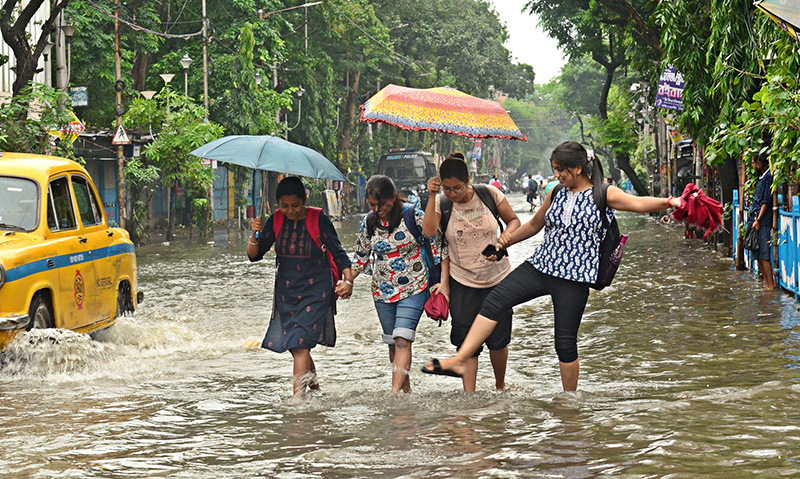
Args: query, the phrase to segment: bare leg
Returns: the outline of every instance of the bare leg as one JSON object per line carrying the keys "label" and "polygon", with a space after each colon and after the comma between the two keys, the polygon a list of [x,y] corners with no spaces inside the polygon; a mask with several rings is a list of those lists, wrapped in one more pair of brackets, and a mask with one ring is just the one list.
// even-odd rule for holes
{"label": "bare leg", "polygon": [[[441,361],[441,366],[443,370],[449,370],[459,374],[464,374],[466,370],[466,363],[475,353],[491,334],[497,324],[497,322],[479,314],[473,323],[462,345],[454,357]],[[432,364],[428,361],[427,368],[432,369]]]}
{"label": "bare leg", "polygon": [[502,391],[506,389],[505,380],[506,369],[508,357],[508,345],[504,348],[496,351],[490,351],[490,358],[494,373],[496,382],[496,390]]}
{"label": "bare leg", "polygon": [[465,365],[465,369],[462,375],[462,379],[463,387],[465,392],[476,392],[476,387],[478,364],[478,356],[473,356],[466,361]]}
{"label": "bare leg", "polygon": [[318,391],[321,389],[319,383],[316,371],[315,364],[309,353],[310,367],[310,377],[308,383],[309,389]]}
{"label": "bare leg", "polygon": [[290,351],[294,359],[293,366],[293,394],[296,395],[304,393],[308,383],[309,374],[311,370],[313,362],[311,358],[309,349],[297,348],[292,348]]}
{"label": "bare leg", "polygon": [[764,282],[764,289],[773,289],[777,288],[775,278],[773,274],[770,260],[759,259],[758,264],[759,270],[763,278]]}
{"label": "bare leg", "polygon": [[[404,338],[395,338],[394,354],[390,353],[394,367],[392,378],[392,393],[396,393],[400,391],[409,392],[411,391],[408,373],[411,365],[412,343]],[[392,349],[390,345],[390,351]]]}
{"label": "bare leg", "polygon": [[562,384],[564,391],[576,391],[578,382],[579,370],[579,358],[574,361],[569,363],[559,362]]}

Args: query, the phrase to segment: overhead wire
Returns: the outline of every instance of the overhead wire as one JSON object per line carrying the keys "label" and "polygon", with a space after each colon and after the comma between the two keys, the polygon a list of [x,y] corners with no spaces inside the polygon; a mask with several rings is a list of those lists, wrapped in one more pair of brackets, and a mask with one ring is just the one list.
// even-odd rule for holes
{"label": "overhead wire", "polygon": [[99,11],[107,16],[124,24],[136,31],[141,31],[153,35],[165,38],[172,38],[187,39],[203,35],[202,28],[199,32],[184,34],[171,34],[163,32],[160,32],[149,29],[137,24],[116,16],[114,13],[106,11],[105,7],[98,4],[91,0],[86,0],[86,2],[92,5]]}

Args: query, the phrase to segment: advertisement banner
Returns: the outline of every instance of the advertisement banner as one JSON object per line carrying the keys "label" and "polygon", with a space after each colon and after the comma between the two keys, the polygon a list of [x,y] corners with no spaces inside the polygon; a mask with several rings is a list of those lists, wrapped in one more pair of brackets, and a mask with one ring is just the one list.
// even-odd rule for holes
{"label": "advertisement banner", "polygon": [[659,79],[657,96],[655,106],[662,108],[683,111],[682,98],[685,82],[682,74],[676,71],[675,66],[669,65]]}

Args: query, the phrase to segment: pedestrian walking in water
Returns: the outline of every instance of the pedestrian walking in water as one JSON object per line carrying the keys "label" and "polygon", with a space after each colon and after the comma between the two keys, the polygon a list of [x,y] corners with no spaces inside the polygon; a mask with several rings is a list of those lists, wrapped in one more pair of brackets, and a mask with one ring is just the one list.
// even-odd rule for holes
{"label": "pedestrian walking in water", "polygon": [[[374,175],[366,184],[366,196],[371,212],[367,214],[362,222],[358,236],[353,266],[355,276],[364,273],[372,275],[372,295],[382,329],[382,340],[388,345],[390,362],[393,366],[391,393],[403,392],[410,393],[411,387],[408,373],[411,365],[412,349],[417,327],[427,298],[428,278],[421,251],[421,246],[412,230],[422,231],[424,213],[412,205],[404,203],[404,199],[399,196],[392,180],[385,175]],[[438,254],[437,241],[431,243],[434,254]]]}
{"label": "pedestrian walking in water", "polygon": [[599,261],[599,246],[605,234],[601,214],[606,214],[610,224],[614,210],[646,213],[679,206],[680,198],[632,197],[613,185],[607,188],[607,211],[600,212],[597,205],[602,199],[603,169],[595,155],[576,142],[564,142],[554,150],[550,160],[555,176],[562,187],[548,194],[534,217],[509,235],[500,237],[496,248],[505,248],[536,235],[544,227],[545,233],[543,242],[531,256],[501,281],[488,296],[456,356],[440,362],[436,358],[430,361],[421,369],[425,373],[459,377],[466,373],[470,359],[497,327],[499,321],[505,321],[504,310],[541,296],[550,295],[553,303],[555,324],[555,347],[559,360],[562,385],[565,391],[577,390],[579,371],[577,334],[589,294],[589,286],[597,280]]}
{"label": "pedestrian walking in water", "polygon": [[[342,248],[335,229],[330,220],[321,210],[307,207],[305,187],[299,177],[286,177],[278,184],[276,192],[279,208],[264,222],[256,217],[251,226],[253,233],[248,242],[247,253],[251,262],[260,261],[274,244],[278,268],[275,281],[272,317],[261,347],[280,353],[289,350],[293,358],[293,391],[295,395],[304,393],[307,389],[316,390],[320,388],[315,365],[310,352],[317,344],[334,347],[336,336],[334,322],[336,294],[347,299],[352,293],[353,273],[348,255]],[[334,286],[328,257],[325,250],[330,251],[336,265],[345,277]],[[256,239],[256,232],[261,232],[260,239]]]}
{"label": "pedestrian walking in water", "polygon": [[534,200],[537,194],[538,181],[534,180],[533,176],[529,174],[528,177],[528,186],[526,200],[529,204],[531,213],[534,209]]}
{"label": "pedestrian walking in water", "polygon": [[[459,350],[484,300],[496,285],[512,271],[508,257],[482,253],[486,248],[499,242],[498,223],[493,211],[497,213],[506,226],[502,234],[506,238],[520,226],[520,221],[502,192],[493,186],[471,184],[467,165],[461,157],[451,155],[439,167],[439,177],[428,180],[427,188],[433,200],[428,203],[423,223],[423,232],[426,236],[443,235],[448,247],[448,254],[445,260],[447,274],[443,274],[439,292],[448,297],[451,319],[450,342]],[[485,342],[488,350],[495,377],[496,390],[506,390],[505,377],[511,331],[512,308],[501,312],[502,320]],[[480,346],[467,363],[462,378],[464,391],[474,392],[476,388],[479,355],[484,347]],[[443,211],[446,212],[447,223],[443,224]]]}
{"label": "pedestrian walking in water", "polygon": [[748,220],[748,225],[758,231],[758,248],[752,252],[753,258],[757,260],[759,272],[766,290],[776,289],[777,285],[773,271],[771,259],[772,227],[773,219],[772,208],[773,204],[772,189],[772,177],[769,167],[769,162],[763,155],[757,154],[752,161],[753,168],[759,176],[753,201],[749,211]]}

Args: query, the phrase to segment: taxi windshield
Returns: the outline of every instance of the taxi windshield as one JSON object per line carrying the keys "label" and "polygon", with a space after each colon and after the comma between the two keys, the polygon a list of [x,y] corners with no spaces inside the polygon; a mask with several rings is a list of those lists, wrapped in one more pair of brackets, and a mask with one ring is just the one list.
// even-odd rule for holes
{"label": "taxi windshield", "polygon": [[0,231],[33,231],[38,225],[39,198],[38,187],[34,181],[22,178],[5,176],[0,176]]}

